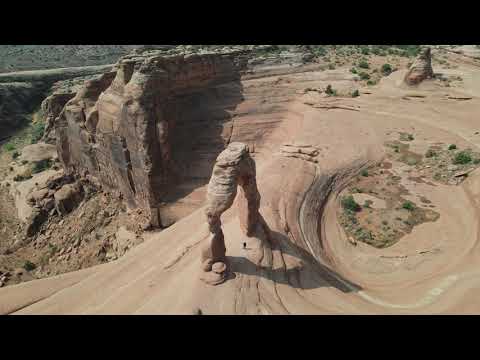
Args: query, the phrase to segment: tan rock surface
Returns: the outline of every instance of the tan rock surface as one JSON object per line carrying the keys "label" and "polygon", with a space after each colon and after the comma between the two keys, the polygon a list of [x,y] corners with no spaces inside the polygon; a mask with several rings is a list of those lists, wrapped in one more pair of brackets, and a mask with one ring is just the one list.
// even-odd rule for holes
{"label": "tan rock surface", "polygon": [[[430,144],[456,144],[459,149],[480,147],[478,120],[471,115],[480,112],[479,91],[474,83],[466,81],[457,88],[444,88],[432,80],[417,88],[425,97],[404,98],[408,92],[401,86],[406,72],[398,70],[357,98],[337,98],[340,106],[357,106],[358,111],[317,107],[299,101],[299,91],[307,86],[322,88],[332,81],[324,72],[309,71],[303,74],[286,74],[281,77],[290,81],[277,83],[275,76],[241,80],[243,99],[236,105],[231,140],[247,143],[255,160],[258,191],[263,196],[259,210],[270,231],[270,242],[262,241],[261,229],[252,237],[246,236],[240,225],[241,214],[237,206],[230,207],[222,216],[222,229],[230,277],[219,286],[210,286],[197,278],[202,250],[208,243],[210,231],[205,219],[205,183],[201,184],[202,190],[181,198],[204,204],[163,231],[148,233],[146,240],[116,261],[80,271],[0,289],[0,312],[20,314],[190,314],[194,313],[210,314],[422,314],[479,313],[478,237],[480,196],[480,179],[478,170],[472,171],[460,185],[445,185],[429,181],[417,182],[420,169],[390,160],[392,168],[412,197],[426,196],[440,215],[438,221],[421,224],[390,248],[378,249],[359,242],[354,246],[347,238],[338,221],[338,194],[361,169],[387,157],[384,142],[398,140],[398,132],[415,134],[409,149],[421,155]],[[460,64],[457,70],[466,78],[476,79],[480,71],[474,64]],[[460,102],[454,99],[464,93],[472,94],[472,99]],[[304,153],[285,149],[286,145],[309,150]],[[201,169],[211,175],[213,166]],[[446,92],[454,98],[445,98]],[[212,165],[216,156],[207,163]]]}

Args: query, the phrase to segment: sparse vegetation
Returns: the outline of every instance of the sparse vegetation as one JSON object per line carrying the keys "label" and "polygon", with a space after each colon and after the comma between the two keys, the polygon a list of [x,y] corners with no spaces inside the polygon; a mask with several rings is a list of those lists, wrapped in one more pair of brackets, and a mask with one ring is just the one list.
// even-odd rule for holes
{"label": "sparse vegetation", "polygon": [[5,151],[12,151],[16,150],[16,145],[14,143],[10,142],[8,143],[6,143],[3,147]]}
{"label": "sparse vegetation", "polygon": [[15,159],[19,157],[20,155],[21,154],[17,151],[14,151],[12,154],[12,158]]}
{"label": "sparse vegetation", "polygon": [[45,125],[43,122],[39,121],[32,125],[32,129],[31,142],[33,144],[37,143],[43,136],[45,127]]}
{"label": "sparse vegetation", "polygon": [[357,68],[351,68],[350,71],[351,73],[356,74],[358,73],[356,69]]}
{"label": "sparse vegetation", "polygon": [[361,72],[360,74],[359,72],[360,79],[363,80],[368,80],[370,79],[370,75],[369,74],[365,72]]}
{"label": "sparse vegetation", "polygon": [[472,160],[471,156],[468,152],[464,151],[462,151],[455,155],[453,162],[455,164],[467,164],[471,162]]}
{"label": "sparse vegetation", "polygon": [[327,86],[327,87],[325,91],[326,94],[330,96],[337,96],[337,91],[335,89],[334,90],[330,84],[328,85]]}
{"label": "sparse vegetation", "polygon": [[405,201],[402,205],[402,208],[407,210],[409,211],[413,211],[415,208],[415,206],[413,202],[409,201]]}
{"label": "sparse vegetation", "polygon": [[455,144],[451,144],[450,146],[449,144],[448,150],[453,150],[457,149],[457,146]]}
{"label": "sparse vegetation", "polygon": [[363,60],[358,63],[358,67],[362,68],[363,69],[368,69],[369,67],[369,63],[367,61]]}
{"label": "sparse vegetation", "polygon": [[391,74],[393,70],[390,64],[387,63],[383,65],[382,66],[381,70],[383,75],[386,76],[387,76]]}
{"label": "sparse vegetation", "polygon": [[361,172],[361,175],[365,177],[368,177],[369,175],[368,171],[367,169],[363,169]]}
{"label": "sparse vegetation", "polygon": [[359,90],[357,89],[353,91],[351,95],[353,97],[357,97],[361,94],[359,94]]}
{"label": "sparse vegetation", "polygon": [[34,174],[42,172],[52,167],[52,162],[50,159],[46,159],[35,163],[32,169],[32,173]]}
{"label": "sparse vegetation", "polygon": [[33,263],[29,261],[25,261],[24,266],[23,264],[23,268],[27,271],[31,271],[35,269],[36,267],[37,266]]}
{"label": "sparse vegetation", "polygon": [[360,210],[361,208],[359,204],[355,201],[352,195],[348,195],[348,196],[343,197],[341,201],[341,204],[344,209],[349,211],[356,212]]}

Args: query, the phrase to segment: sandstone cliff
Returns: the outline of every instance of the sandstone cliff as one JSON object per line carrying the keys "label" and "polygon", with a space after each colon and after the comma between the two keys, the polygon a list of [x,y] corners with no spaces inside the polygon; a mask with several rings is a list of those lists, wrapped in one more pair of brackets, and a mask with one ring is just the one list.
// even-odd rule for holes
{"label": "sandstone cliff", "polygon": [[[183,164],[175,164],[172,146],[180,137],[195,138],[200,133],[174,134],[176,125],[181,125],[186,115],[182,110],[182,104],[190,101],[190,110],[201,112],[204,107],[202,103],[212,86],[239,79],[241,71],[246,67],[247,58],[241,54],[236,53],[222,54],[184,55],[165,57],[151,52],[146,54],[132,54],[121,59],[112,71],[95,80],[87,81],[82,89],[65,106],[55,122],[56,139],[59,157],[67,173],[89,177],[98,181],[102,186],[126,200],[129,207],[138,207],[143,209],[147,225],[162,226],[158,208],[169,186],[174,181],[176,170]],[[204,120],[219,115],[209,113]]]}

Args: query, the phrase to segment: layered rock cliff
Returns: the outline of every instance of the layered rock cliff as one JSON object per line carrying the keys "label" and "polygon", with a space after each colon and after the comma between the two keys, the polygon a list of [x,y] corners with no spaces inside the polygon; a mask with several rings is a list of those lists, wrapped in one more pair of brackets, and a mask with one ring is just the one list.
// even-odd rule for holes
{"label": "layered rock cliff", "polygon": [[[67,173],[89,178],[98,182],[101,186],[125,199],[129,206],[143,211],[147,225],[162,226],[158,208],[182,164],[178,163],[179,155],[175,156],[174,144],[188,141],[202,133],[174,134],[180,131],[186,116],[181,104],[189,103],[189,109],[201,113],[204,108],[202,101],[211,94],[211,87],[238,80],[242,71],[246,66],[247,58],[241,53],[165,56],[149,53],[129,55],[121,59],[113,70],[94,80],[87,81],[82,89],[65,106],[55,121],[56,142],[60,159]],[[219,114],[205,113],[206,121]],[[175,129],[178,124],[180,129]]]}

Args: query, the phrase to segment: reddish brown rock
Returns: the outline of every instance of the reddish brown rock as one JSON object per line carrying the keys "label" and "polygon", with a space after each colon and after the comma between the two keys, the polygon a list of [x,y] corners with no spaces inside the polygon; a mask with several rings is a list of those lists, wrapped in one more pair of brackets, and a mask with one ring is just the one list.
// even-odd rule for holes
{"label": "reddish brown rock", "polygon": [[216,285],[226,281],[228,270],[225,254],[226,250],[220,216],[231,207],[237,194],[237,186],[241,187],[241,195],[238,202],[241,227],[247,236],[251,236],[261,218],[259,213],[260,201],[260,195],[257,188],[255,164],[249,153],[247,145],[240,143],[231,143],[217,158],[208,187],[207,196],[207,206],[205,210],[210,233],[209,244],[202,250],[202,269],[206,274],[202,274],[202,280],[209,284]]}
{"label": "reddish brown rock", "polygon": [[433,78],[434,75],[431,63],[431,48],[427,48],[422,51],[410,68],[408,72],[405,77],[405,83],[409,85],[416,85],[424,80],[429,78]]}
{"label": "reddish brown rock", "polygon": [[75,96],[75,93],[54,93],[46,98],[41,104],[41,108],[44,118],[45,124],[45,129],[42,141],[46,143],[54,144],[56,140],[55,135],[54,127],[55,121],[58,117],[62,111],[66,103]]}
{"label": "reddish brown rock", "polygon": [[65,106],[55,123],[59,158],[67,174],[71,174],[94,178],[107,190],[124,198],[130,208],[143,208],[148,226],[162,226],[159,208],[171,185],[175,183],[176,170],[183,171],[183,164],[174,160],[174,153],[181,154],[180,149],[172,149],[175,143],[174,128],[185,121],[180,109],[194,109],[201,115],[202,106],[181,106],[185,102],[202,100],[201,94],[214,85],[239,79],[241,69],[247,64],[244,57],[232,54],[214,54],[179,56],[154,56],[149,52],[148,56],[134,55],[121,59],[114,71],[105,74],[97,80],[89,81]]}

